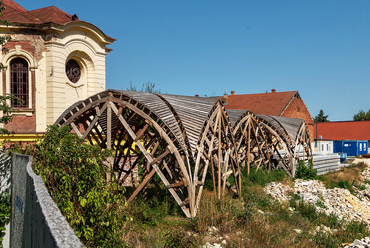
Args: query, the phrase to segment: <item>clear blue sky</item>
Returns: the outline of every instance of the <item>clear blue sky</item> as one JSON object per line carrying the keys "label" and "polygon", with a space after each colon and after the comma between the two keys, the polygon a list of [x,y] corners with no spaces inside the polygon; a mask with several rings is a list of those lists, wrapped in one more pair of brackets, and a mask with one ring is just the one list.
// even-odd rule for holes
{"label": "clear blue sky", "polygon": [[54,5],[70,14],[77,14],[80,19],[94,24],[109,36],[118,40],[108,47],[113,49],[106,59],[107,88],[126,89],[131,81],[137,87],[151,80],[162,93],[186,95],[214,96],[235,90],[237,94],[262,93],[274,88],[278,91],[289,91],[298,90],[313,118],[322,108],[331,121],[352,120],[353,115],[361,109],[367,111],[370,107],[370,1],[366,0],[347,1],[335,0],[326,1],[274,0],[267,1],[259,0],[200,0],[129,0],[111,1],[81,0],[77,1],[65,0],[40,0],[36,1],[16,0],[16,2],[28,10]]}

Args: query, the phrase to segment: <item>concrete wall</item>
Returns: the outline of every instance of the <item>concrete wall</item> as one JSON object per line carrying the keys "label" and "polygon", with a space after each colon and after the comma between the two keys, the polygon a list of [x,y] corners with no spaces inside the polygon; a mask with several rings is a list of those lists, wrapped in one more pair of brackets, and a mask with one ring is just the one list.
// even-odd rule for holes
{"label": "concrete wall", "polygon": [[37,176],[32,169],[32,157],[13,153],[12,160],[12,211],[10,247],[84,247],[55,204],[49,194],[40,176]]}

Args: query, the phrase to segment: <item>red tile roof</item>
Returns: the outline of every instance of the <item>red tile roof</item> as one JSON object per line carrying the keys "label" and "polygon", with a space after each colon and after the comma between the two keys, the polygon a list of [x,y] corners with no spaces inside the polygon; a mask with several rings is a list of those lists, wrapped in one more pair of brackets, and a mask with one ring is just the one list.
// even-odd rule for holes
{"label": "red tile roof", "polygon": [[[2,19],[9,21],[12,23],[29,24],[40,24],[53,23],[61,25],[65,25],[71,22],[76,21],[80,21],[76,15],[71,16],[71,15],[65,12],[54,6],[47,7],[28,11],[18,4],[12,0],[3,0],[4,5],[6,8],[2,13]],[[116,40],[108,36],[95,26],[90,24],[99,30],[104,36],[110,40],[111,42]],[[112,49],[106,48],[108,52]]]}
{"label": "red tile roof", "polygon": [[370,140],[370,121],[344,121],[342,122],[327,122],[317,123],[317,137],[316,134],[316,123],[314,129],[314,138],[322,136],[322,139],[339,140]]}
{"label": "red tile roof", "polygon": [[72,21],[72,16],[65,12],[54,6],[49,6],[51,7],[47,7],[29,11],[29,13],[35,16],[43,22],[46,23],[54,23],[62,25]]}
{"label": "red tile roof", "polygon": [[4,4],[6,8],[3,12],[2,18],[11,22],[14,23],[34,24],[53,23],[64,25],[72,21],[73,21],[72,16],[54,6],[47,7],[34,10],[28,11],[12,0],[3,0]]}
{"label": "red tile roof", "polygon": [[277,92],[253,94],[229,95],[227,100],[226,109],[247,109],[251,111],[256,114],[262,114],[276,116],[280,116],[295,96],[296,97],[300,98],[300,97],[297,91],[290,91],[286,92]]}
{"label": "red tile roof", "polygon": [[6,8],[2,13],[2,19],[8,20],[8,21],[16,23],[23,23],[32,24],[30,23],[36,24],[40,24],[41,22],[40,20],[31,14],[25,9],[13,1],[11,0],[3,0],[4,5]]}

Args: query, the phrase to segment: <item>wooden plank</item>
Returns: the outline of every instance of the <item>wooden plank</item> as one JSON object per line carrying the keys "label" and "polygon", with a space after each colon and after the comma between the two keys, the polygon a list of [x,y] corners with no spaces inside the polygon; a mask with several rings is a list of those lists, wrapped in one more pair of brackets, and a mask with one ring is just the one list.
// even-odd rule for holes
{"label": "wooden plank", "polygon": [[82,135],[76,125],[72,122],[70,124],[72,127],[74,131],[75,131],[79,138],[83,137],[82,136]]}
{"label": "wooden plank", "polygon": [[85,139],[86,137],[91,131],[93,127],[96,123],[100,117],[102,113],[103,112],[104,112],[107,107],[108,102],[106,102],[100,111],[98,107],[96,107],[97,113],[93,120],[90,123],[83,136],[82,135],[82,139]]}
{"label": "wooden plank", "polygon": [[[108,106],[107,109],[107,135],[106,133],[107,137],[107,149],[111,149],[112,139],[112,110],[110,106]],[[109,103],[111,103],[110,101]]]}
{"label": "wooden plank", "polygon": [[222,158],[221,151],[221,134],[222,128],[221,119],[221,115],[218,115],[218,123],[219,121],[218,128],[218,199],[221,199],[221,162]]}

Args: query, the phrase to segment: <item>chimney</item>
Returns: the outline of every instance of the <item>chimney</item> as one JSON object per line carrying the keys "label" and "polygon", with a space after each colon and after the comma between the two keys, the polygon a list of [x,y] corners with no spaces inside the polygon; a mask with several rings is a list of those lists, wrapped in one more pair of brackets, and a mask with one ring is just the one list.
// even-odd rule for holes
{"label": "chimney", "polygon": [[226,103],[228,102],[228,95],[226,91],[226,90],[225,88],[225,92],[223,96],[223,102]]}
{"label": "chimney", "polygon": [[276,89],[272,89],[271,92],[271,93],[275,93],[276,91]]}
{"label": "chimney", "polygon": [[231,91],[231,95],[235,95],[235,91]]}
{"label": "chimney", "polygon": [[197,95],[196,93],[195,97],[199,97],[198,93]]}

